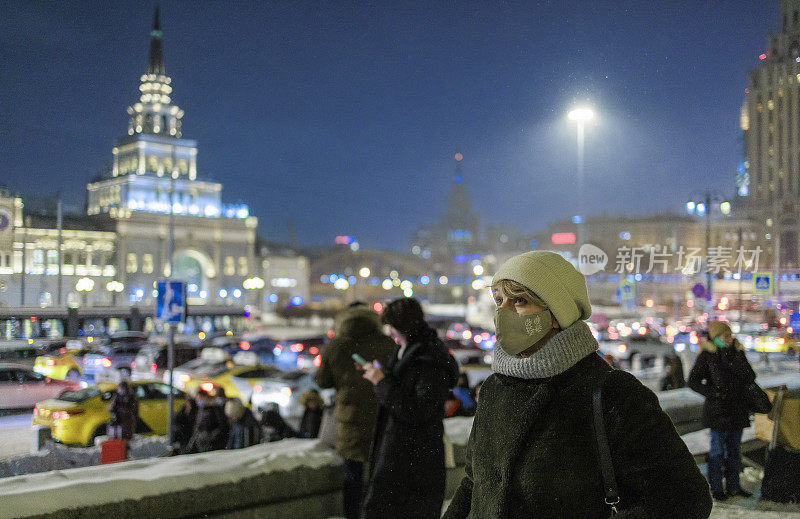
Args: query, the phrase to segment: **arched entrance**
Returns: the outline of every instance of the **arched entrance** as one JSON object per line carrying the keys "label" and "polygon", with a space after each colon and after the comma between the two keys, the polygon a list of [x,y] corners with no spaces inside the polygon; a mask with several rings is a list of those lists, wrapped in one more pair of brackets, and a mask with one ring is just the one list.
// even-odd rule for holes
{"label": "arched entrance", "polygon": [[208,297],[208,279],[216,276],[216,271],[212,263],[208,257],[198,251],[190,250],[186,250],[176,254],[174,262],[174,271],[173,278],[187,283],[187,295],[190,297],[199,297],[204,298]]}

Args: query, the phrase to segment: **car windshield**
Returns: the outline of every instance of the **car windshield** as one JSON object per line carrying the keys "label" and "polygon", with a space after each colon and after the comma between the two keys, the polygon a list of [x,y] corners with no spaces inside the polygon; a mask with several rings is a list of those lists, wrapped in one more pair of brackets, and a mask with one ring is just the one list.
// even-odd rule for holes
{"label": "car windshield", "polygon": [[89,387],[78,390],[69,390],[64,392],[59,395],[58,400],[77,403],[86,401],[102,393],[98,387]]}
{"label": "car windshield", "polygon": [[309,374],[309,372],[302,370],[296,370],[283,374],[278,377],[279,378],[286,381],[293,381],[298,380]]}

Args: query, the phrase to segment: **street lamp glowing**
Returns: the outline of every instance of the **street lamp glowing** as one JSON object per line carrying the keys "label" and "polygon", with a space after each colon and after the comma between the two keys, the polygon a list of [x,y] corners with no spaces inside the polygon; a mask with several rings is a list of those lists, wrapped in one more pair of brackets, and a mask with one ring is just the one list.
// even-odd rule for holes
{"label": "street lamp glowing", "polygon": [[577,108],[572,110],[568,114],[568,118],[573,121],[584,122],[591,121],[594,117],[594,112],[589,108]]}

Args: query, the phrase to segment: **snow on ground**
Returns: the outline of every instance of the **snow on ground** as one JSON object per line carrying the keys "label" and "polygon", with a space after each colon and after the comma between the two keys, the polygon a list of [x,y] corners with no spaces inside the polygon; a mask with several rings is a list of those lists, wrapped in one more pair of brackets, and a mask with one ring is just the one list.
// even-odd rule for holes
{"label": "snow on ground", "polygon": [[278,471],[290,471],[300,467],[317,469],[323,466],[340,465],[342,461],[335,452],[313,440],[290,439],[237,450],[218,451],[192,455],[130,461],[113,464],[5,478],[0,488],[0,500],[3,504],[3,515],[9,517],[25,517],[56,512],[67,503],[93,506],[171,493],[187,489],[197,489],[225,483],[235,483],[251,476]]}

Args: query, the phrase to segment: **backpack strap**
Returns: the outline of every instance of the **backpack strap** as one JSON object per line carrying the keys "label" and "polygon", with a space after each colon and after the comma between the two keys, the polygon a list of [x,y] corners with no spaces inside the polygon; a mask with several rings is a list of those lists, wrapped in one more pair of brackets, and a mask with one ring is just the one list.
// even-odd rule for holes
{"label": "backpack strap", "polygon": [[616,507],[620,501],[618,490],[613,467],[612,459],[606,433],[602,407],[602,388],[606,379],[612,370],[601,372],[596,385],[593,395],[593,405],[594,427],[597,443],[600,466],[604,485],[605,503],[611,507],[612,515],[616,515],[617,511]]}

